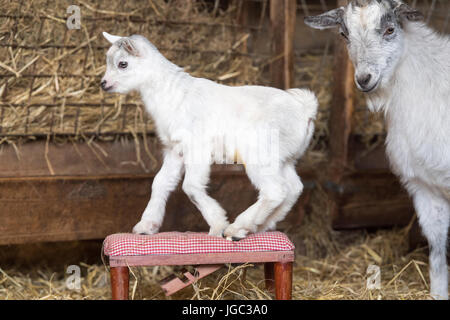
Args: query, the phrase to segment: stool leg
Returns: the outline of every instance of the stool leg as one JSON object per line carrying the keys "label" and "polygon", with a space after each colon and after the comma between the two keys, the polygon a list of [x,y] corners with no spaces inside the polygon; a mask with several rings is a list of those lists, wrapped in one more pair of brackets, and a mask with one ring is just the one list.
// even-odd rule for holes
{"label": "stool leg", "polygon": [[275,300],[291,300],[292,296],[292,274],[293,262],[276,262],[274,265],[275,287]]}
{"label": "stool leg", "polygon": [[112,299],[115,300],[129,300],[129,271],[128,267],[111,267],[110,270],[111,283]]}
{"label": "stool leg", "polygon": [[264,264],[264,270],[265,282],[265,286],[268,291],[274,291],[275,286],[274,269],[274,263],[272,262],[267,262],[265,263]]}

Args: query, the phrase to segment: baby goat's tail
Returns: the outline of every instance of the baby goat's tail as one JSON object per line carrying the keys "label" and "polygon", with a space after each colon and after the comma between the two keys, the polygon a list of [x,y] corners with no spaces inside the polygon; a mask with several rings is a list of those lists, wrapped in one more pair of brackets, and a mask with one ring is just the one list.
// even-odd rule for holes
{"label": "baby goat's tail", "polygon": [[293,96],[296,101],[301,105],[301,110],[302,118],[306,121],[305,125],[300,127],[305,130],[295,155],[296,159],[300,158],[304,153],[308,147],[313,135],[315,127],[314,122],[317,113],[318,107],[318,101],[314,93],[307,89],[288,89],[287,92]]}
{"label": "baby goat's tail", "polygon": [[294,97],[302,106],[302,111],[305,112],[305,116],[310,119],[313,120],[317,117],[316,116],[318,108],[318,101],[314,93],[311,91],[307,89],[303,89],[293,88],[295,89],[291,89],[285,90]]}

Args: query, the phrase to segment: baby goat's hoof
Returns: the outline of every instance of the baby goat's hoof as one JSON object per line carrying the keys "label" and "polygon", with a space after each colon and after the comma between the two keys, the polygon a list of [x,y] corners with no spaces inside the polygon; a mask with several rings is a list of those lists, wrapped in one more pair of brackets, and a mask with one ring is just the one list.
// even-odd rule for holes
{"label": "baby goat's hoof", "polygon": [[215,226],[211,227],[209,233],[209,235],[219,237],[224,237],[224,231],[229,225],[229,223],[228,222]]}
{"label": "baby goat's hoof", "polygon": [[248,232],[247,230],[240,228],[235,228],[232,223],[232,225],[225,229],[225,230],[222,235],[222,236],[228,240],[233,241],[238,241],[246,237]]}
{"label": "baby goat's hoof", "polygon": [[142,220],[134,226],[133,231],[134,234],[147,235],[149,235],[157,233],[159,229],[159,226],[158,226],[154,223],[150,221],[142,221]]}

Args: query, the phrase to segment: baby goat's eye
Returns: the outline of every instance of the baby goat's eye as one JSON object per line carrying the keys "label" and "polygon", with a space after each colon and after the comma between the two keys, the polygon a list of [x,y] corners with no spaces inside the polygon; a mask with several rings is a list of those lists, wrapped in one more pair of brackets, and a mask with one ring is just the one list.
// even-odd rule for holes
{"label": "baby goat's eye", "polygon": [[122,69],[123,69],[127,68],[128,64],[127,62],[123,61],[122,61],[118,63],[118,67]]}
{"label": "baby goat's eye", "polygon": [[384,34],[385,36],[393,34],[395,30],[393,27],[388,27],[390,28],[387,28]]}

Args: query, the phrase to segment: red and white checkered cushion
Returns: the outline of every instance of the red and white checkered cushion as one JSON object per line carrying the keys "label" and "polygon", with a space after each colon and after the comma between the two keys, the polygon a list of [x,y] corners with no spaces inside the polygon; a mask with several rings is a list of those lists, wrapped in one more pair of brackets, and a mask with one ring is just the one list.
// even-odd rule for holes
{"label": "red and white checkered cushion", "polygon": [[295,248],[293,244],[286,235],[280,232],[273,231],[253,234],[248,235],[247,237],[239,241],[230,241],[219,237],[211,236],[205,233],[182,232],[168,232],[151,235],[140,235],[125,233],[109,235],[104,242],[104,254],[108,256],[131,256],[154,255],[196,254],[203,253],[255,252],[274,251],[291,251]]}

